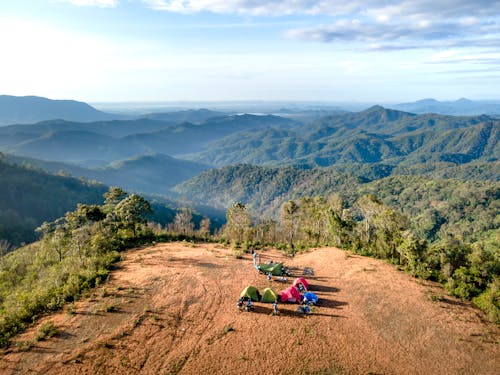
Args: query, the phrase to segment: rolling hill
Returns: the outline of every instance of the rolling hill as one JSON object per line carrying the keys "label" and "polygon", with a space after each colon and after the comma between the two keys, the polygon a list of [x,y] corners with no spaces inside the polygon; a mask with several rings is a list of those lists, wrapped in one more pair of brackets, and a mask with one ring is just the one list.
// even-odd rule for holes
{"label": "rolling hill", "polygon": [[208,166],[198,163],[173,158],[166,155],[158,154],[144,155],[118,161],[104,167],[96,168],[85,168],[77,165],[61,162],[48,161],[26,157],[21,157],[8,154],[4,156],[6,161],[12,164],[29,168],[36,168],[56,174],[70,176],[78,178],[82,177],[89,180],[93,180],[111,186],[118,186],[131,191],[149,194],[168,195],[170,188],[198,174],[204,170],[208,169]]}
{"label": "rolling hill", "polygon": [[[44,221],[52,221],[75,209],[78,203],[91,204],[102,204],[103,194],[108,190],[107,186],[119,186],[127,191],[156,195],[150,200],[153,211],[148,218],[163,225],[173,221],[176,212],[183,204],[164,196],[170,187],[198,173],[207,167],[195,163],[174,159],[165,155],[151,155],[122,161],[104,169],[87,169],[58,162],[51,162],[0,154],[0,240],[5,240],[14,246],[35,241],[38,237],[34,230]],[[224,220],[224,213],[202,203],[196,206],[193,215],[193,220],[197,225],[205,215],[211,217],[213,228],[219,227]]]}
{"label": "rolling hill", "polygon": [[104,122],[78,123],[59,120],[55,120],[26,125],[13,125],[0,128],[0,150],[17,155],[56,161],[72,162],[86,167],[103,166],[112,162],[147,154],[157,154],[175,155],[198,151],[211,141],[239,131],[246,131],[270,127],[289,127],[295,125],[294,121],[276,116],[261,116],[244,114],[210,118],[199,124],[186,123],[178,124],[151,119],[125,120]]}
{"label": "rolling hill", "polygon": [[95,174],[95,178],[107,184],[120,186],[126,189],[151,194],[168,195],[170,188],[192,177],[209,168],[208,166],[198,163],[177,159],[166,155],[158,154],[152,155],[144,155],[116,162],[107,167],[94,170],[90,172]]}

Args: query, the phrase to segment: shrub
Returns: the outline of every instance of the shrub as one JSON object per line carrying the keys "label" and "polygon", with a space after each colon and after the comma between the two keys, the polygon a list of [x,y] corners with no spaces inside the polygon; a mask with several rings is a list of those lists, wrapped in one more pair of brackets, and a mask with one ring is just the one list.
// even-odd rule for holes
{"label": "shrub", "polygon": [[488,285],[487,289],[477,297],[473,298],[472,303],[485,312],[488,318],[495,323],[500,324],[500,277],[496,277],[494,281]]}
{"label": "shrub", "polygon": [[41,341],[51,337],[56,336],[59,332],[58,328],[51,322],[47,321],[40,327],[35,337],[36,342],[37,341]]}

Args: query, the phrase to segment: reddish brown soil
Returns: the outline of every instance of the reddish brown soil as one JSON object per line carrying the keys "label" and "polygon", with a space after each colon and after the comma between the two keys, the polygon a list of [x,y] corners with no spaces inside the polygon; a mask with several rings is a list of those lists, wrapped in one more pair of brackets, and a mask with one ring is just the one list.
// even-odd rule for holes
{"label": "reddish brown soil", "polygon": [[290,259],[273,250],[261,252],[262,260],[286,261],[296,276],[302,275],[303,267],[312,267],[315,276],[306,276],[322,302],[309,316],[301,316],[296,311],[296,305],[280,304],[281,316],[271,316],[271,305],[256,303],[256,312],[238,312],[235,303],[241,290],[250,283],[262,289],[270,284],[278,292],[290,283],[269,282],[253,268],[251,257],[235,260],[229,251],[213,244],[199,245],[175,243],[128,251],[109,281],[73,307],[73,314],[68,311],[49,316],[16,340],[32,340],[40,324],[49,319],[60,329],[59,335],[44,341],[39,341],[28,351],[13,350],[0,356],[0,372],[4,374],[31,373],[54,374],[244,374],[498,374],[500,366],[499,328],[486,322],[479,311],[446,295],[438,285],[419,281],[380,261],[350,254],[334,248],[317,249]]}

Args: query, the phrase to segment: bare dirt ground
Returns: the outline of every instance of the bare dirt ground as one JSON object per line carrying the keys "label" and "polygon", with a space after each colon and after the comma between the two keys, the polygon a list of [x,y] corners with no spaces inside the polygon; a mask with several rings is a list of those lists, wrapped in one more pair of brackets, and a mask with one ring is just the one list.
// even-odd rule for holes
{"label": "bare dirt ground", "polygon": [[244,374],[498,374],[500,366],[499,328],[486,322],[479,311],[446,295],[437,284],[419,281],[380,261],[355,255],[333,248],[317,249],[290,259],[275,250],[261,251],[262,261],[284,261],[292,270],[295,276],[301,276],[305,266],[314,269],[314,276],[307,275],[312,290],[320,297],[320,306],[315,307],[311,315],[303,316],[296,312],[297,305],[280,304],[280,316],[271,316],[271,304],[256,303],[255,312],[239,312],[236,308],[236,301],[242,289],[249,283],[262,289],[269,285],[278,292],[291,284],[267,280],[252,267],[251,256],[238,260],[233,258],[230,251],[215,244],[172,243],[132,250],[125,253],[125,259],[112,274],[110,280],[95,290],[91,295],[60,313],[48,316],[15,340],[32,340],[42,323],[50,321],[59,328],[59,335],[44,341],[39,341],[27,351],[13,350],[0,356],[0,373],[8,374]]}

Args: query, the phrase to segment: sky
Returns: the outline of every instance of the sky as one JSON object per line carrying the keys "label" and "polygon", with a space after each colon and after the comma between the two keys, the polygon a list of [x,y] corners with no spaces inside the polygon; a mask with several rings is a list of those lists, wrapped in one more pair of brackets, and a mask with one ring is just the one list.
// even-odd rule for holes
{"label": "sky", "polygon": [[500,99],[500,0],[281,0],[0,0],[0,95],[35,95],[58,99],[75,99],[89,102],[154,101],[220,101],[231,100],[351,102],[404,102],[433,97],[439,100],[453,100],[463,97],[471,99]]}

